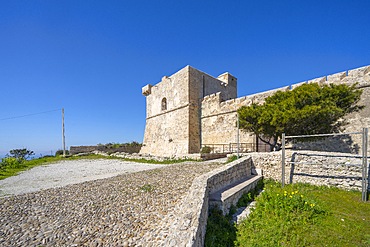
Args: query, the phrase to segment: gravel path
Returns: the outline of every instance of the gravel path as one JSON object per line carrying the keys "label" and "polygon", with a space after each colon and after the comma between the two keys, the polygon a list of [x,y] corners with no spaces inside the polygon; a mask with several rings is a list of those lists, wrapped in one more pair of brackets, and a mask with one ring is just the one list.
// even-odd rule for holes
{"label": "gravel path", "polygon": [[145,246],[150,245],[155,247],[155,243],[141,243],[140,238],[151,229],[158,227],[166,214],[174,210],[175,206],[187,192],[194,178],[221,165],[217,163],[188,162],[163,167],[147,171],[125,174],[103,179],[73,184],[58,188],[52,188],[0,199],[0,246]]}
{"label": "gravel path", "polygon": [[6,195],[17,195],[25,193],[34,192],[44,189],[62,187],[71,184],[75,184],[87,181],[111,177],[126,173],[129,173],[158,168],[164,166],[162,165],[139,163],[110,159],[100,159],[98,160],[78,160],[62,161],[32,168],[16,176],[10,177],[0,181],[0,197]]}

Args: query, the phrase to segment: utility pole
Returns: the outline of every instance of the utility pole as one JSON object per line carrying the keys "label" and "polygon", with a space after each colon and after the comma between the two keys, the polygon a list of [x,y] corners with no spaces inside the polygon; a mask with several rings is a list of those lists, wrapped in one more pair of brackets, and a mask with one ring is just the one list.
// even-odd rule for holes
{"label": "utility pole", "polygon": [[62,136],[63,152],[63,157],[67,156],[66,155],[66,151],[65,140],[65,131],[64,116],[64,108],[62,108]]}

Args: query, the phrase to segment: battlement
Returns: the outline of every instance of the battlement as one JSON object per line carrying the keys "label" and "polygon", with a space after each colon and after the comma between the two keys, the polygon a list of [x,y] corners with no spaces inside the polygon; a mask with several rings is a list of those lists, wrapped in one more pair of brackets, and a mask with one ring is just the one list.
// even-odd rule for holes
{"label": "battlement", "polygon": [[291,89],[293,89],[303,84],[308,83],[330,84],[351,84],[358,83],[360,88],[363,87],[369,87],[370,85],[370,65],[346,71],[344,71],[329,75],[312,79],[304,82],[298,83],[291,85]]}
{"label": "battlement", "polygon": [[226,72],[222,74],[217,77],[217,79],[223,82],[225,86],[229,85],[236,86],[237,78],[232,75],[228,72]]}
{"label": "battlement", "polygon": [[205,96],[202,100],[202,102],[216,102],[220,103],[221,101],[221,92],[219,92],[209,95]]}
{"label": "battlement", "polygon": [[[146,96],[147,108],[147,115],[143,146],[140,152],[162,156],[194,153],[198,153],[203,144],[227,144],[236,143],[237,124],[237,111],[240,107],[255,104],[263,104],[267,98],[279,91],[293,90],[299,86],[308,83],[317,83],[322,85],[333,84],[345,84],[352,85],[356,82],[358,88],[363,88],[363,93],[359,104],[368,106],[370,98],[370,65],[359,68],[310,79],[305,81],[274,89],[237,98],[237,79],[228,72],[223,73],[216,78],[189,66],[187,66],[170,76],[164,76],[161,81],[153,86],[149,84],[142,88],[142,93]],[[350,132],[358,131],[358,128],[370,125],[370,108],[368,107],[353,115],[347,116],[349,124],[345,128]],[[238,132],[240,141],[246,143],[256,144],[256,139],[253,133],[243,132]],[[359,140],[354,140],[357,144]]]}
{"label": "battlement", "polygon": [[145,96],[147,96],[151,94],[152,85],[150,84],[148,84],[142,88],[142,94]]}

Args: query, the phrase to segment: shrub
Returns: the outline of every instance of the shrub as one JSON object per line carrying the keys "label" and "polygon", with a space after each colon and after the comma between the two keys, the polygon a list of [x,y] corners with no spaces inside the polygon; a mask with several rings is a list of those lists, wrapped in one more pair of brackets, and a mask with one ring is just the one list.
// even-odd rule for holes
{"label": "shrub", "polygon": [[21,163],[17,158],[13,157],[7,157],[2,159],[0,167],[3,168],[17,168],[21,167]]}
{"label": "shrub", "polygon": [[207,154],[211,153],[212,149],[212,148],[208,146],[204,146],[203,148],[202,146],[201,153],[202,154]]}
{"label": "shrub", "polygon": [[[55,154],[55,156],[58,156],[63,155],[63,150],[57,150]],[[69,151],[67,149],[65,154],[68,155],[69,155]]]}

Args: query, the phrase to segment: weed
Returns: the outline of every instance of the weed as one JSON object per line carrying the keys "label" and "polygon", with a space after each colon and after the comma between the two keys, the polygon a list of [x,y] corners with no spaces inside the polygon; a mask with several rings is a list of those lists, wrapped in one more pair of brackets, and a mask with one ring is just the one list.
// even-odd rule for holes
{"label": "weed", "polygon": [[151,192],[155,190],[155,186],[154,186],[150,184],[146,184],[141,187],[140,188],[141,191],[146,192]]}
{"label": "weed", "polygon": [[235,155],[231,155],[233,156],[230,156],[227,158],[227,162],[225,163],[229,163],[234,161],[238,159],[239,158]]}

